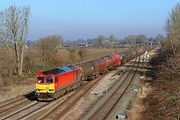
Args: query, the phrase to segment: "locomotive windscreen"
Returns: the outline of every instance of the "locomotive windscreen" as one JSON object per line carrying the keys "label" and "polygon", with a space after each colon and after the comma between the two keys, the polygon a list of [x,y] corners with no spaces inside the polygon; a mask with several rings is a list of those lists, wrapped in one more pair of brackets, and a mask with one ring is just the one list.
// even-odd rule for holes
{"label": "locomotive windscreen", "polygon": [[46,83],[53,83],[53,78],[51,77],[46,77]]}
{"label": "locomotive windscreen", "polygon": [[44,83],[44,77],[37,77],[37,82],[40,83]]}

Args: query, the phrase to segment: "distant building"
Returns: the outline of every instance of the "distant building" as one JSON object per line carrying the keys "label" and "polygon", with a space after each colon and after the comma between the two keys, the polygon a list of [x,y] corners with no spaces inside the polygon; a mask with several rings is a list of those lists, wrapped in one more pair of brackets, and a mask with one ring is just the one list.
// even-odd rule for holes
{"label": "distant building", "polygon": [[88,44],[86,43],[79,43],[79,47],[88,47]]}

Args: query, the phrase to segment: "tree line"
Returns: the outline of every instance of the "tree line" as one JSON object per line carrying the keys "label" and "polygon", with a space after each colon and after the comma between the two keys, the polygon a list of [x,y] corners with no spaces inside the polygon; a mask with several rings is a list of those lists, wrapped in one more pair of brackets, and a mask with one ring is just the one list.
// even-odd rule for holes
{"label": "tree line", "polygon": [[80,44],[82,43],[87,44],[88,47],[99,48],[110,48],[131,47],[139,45],[139,46],[143,45],[147,45],[149,42],[160,43],[166,38],[163,35],[159,34],[157,36],[153,37],[148,37],[145,35],[129,35],[126,37],[122,39],[119,39],[114,35],[113,34],[109,36],[99,35],[97,37],[93,38],[84,39],[80,39],[72,41],[65,41],[64,44],[65,47],[70,47],[74,46],[75,47],[79,47],[79,43]]}

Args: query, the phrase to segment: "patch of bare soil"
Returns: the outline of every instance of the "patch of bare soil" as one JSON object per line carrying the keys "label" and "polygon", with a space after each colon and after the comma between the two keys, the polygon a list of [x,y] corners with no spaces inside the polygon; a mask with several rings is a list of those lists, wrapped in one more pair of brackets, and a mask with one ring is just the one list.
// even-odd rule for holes
{"label": "patch of bare soil", "polygon": [[130,110],[128,112],[127,110],[128,118],[127,120],[140,120],[142,118],[141,113],[145,111],[145,106],[143,104],[143,99],[147,97],[147,96],[152,90],[151,86],[148,85],[142,86],[140,91],[139,91],[137,96],[135,98],[133,102],[130,106]]}
{"label": "patch of bare soil", "polygon": [[[13,84],[7,87],[6,87],[3,91],[1,87],[0,98],[0,102],[14,98],[31,92],[34,90],[35,90],[35,85],[34,83],[36,82],[30,82],[30,84],[26,83],[25,83],[21,82],[23,83],[17,84],[19,83]],[[34,80],[34,78],[27,78],[26,80],[29,82],[30,81]]]}

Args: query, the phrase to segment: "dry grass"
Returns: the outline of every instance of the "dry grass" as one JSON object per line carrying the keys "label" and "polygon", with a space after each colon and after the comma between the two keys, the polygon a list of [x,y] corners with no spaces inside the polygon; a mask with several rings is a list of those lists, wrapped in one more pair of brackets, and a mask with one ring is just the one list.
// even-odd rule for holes
{"label": "dry grass", "polygon": [[[31,91],[35,90],[35,78],[20,78],[22,79],[12,76],[12,78],[8,78],[11,80],[9,84],[9,86],[4,86],[0,88],[0,102],[8,99],[15,98],[15,97],[23,95],[30,92]],[[18,81],[13,80],[15,79]]]}
{"label": "dry grass", "polygon": [[139,91],[137,96],[133,102],[131,106],[131,108],[127,113],[128,115],[128,119],[126,120],[140,120],[142,118],[142,114],[141,113],[145,111],[145,108],[143,104],[143,99],[146,98],[146,97],[152,90],[151,86],[148,84],[144,84],[146,85],[141,85],[141,87],[140,91]]}
{"label": "dry grass", "polygon": [[13,85],[9,86],[9,91],[7,92],[8,91],[2,92],[1,91],[0,98],[0,102],[1,102],[8,99],[15,98],[15,97],[23,95],[27,93],[28,92],[30,92],[34,90],[35,89],[35,85],[33,84],[29,85],[19,85],[21,86]]}

